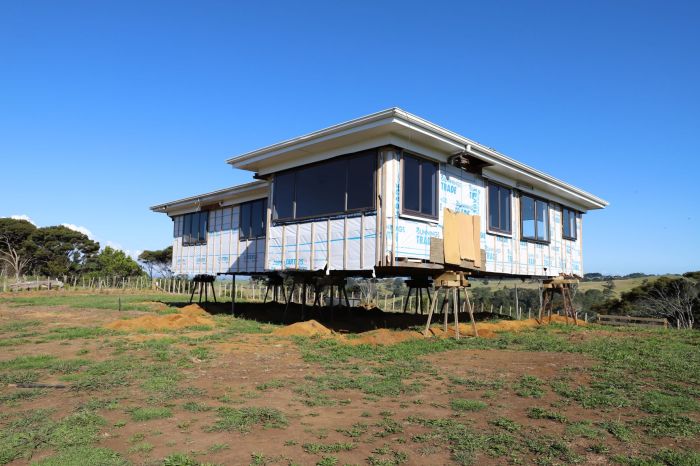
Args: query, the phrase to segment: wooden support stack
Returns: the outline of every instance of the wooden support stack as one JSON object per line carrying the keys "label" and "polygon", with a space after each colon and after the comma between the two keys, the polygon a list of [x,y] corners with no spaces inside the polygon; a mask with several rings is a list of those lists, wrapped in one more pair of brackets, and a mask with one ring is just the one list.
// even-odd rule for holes
{"label": "wooden support stack", "polygon": [[[432,317],[437,307],[439,293],[442,291],[443,295],[443,304],[450,301],[454,317],[455,335],[456,340],[460,338],[459,325],[459,294],[464,291],[466,300],[463,302],[462,309],[466,308],[469,314],[474,334],[478,338],[478,333],[475,322],[471,302],[469,298],[467,289],[470,285],[467,277],[464,272],[450,271],[446,271],[434,279],[433,285],[435,290],[429,311],[425,329],[423,333],[428,337],[430,328]],[[444,313],[443,332],[447,332],[448,328],[449,312],[449,303],[447,309]]]}
{"label": "wooden support stack", "polygon": [[194,276],[192,280],[193,284],[190,300],[189,302],[192,303],[193,297],[196,291],[199,290],[199,303],[203,302],[202,301],[202,294],[204,291],[205,302],[208,302],[208,289],[210,286],[212,291],[214,302],[217,302],[214,287],[215,276],[211,275],[204,274],[200,274]]}
{"label": "wooden support stack", "polygon": [[416,299],[415,304],[415,313],[423,314],[423,289],[428,296],[428,310],[431,306],[432,302],[432,297],[429,290],[432,285],[430,281],[429,277],[420,277],[416,278],[412,278],[405,281],[405,283],[408,287],[408,294],[404,303],[403,312],[406,314],[412,291],[415,290],[415,295]]}
{"label": "wooden support stack", "polygon": [[569,322],[569,317],[573,318],[573,323],[577,325],[577,318],[573,303],[572,288],[578,284],[578,280],[574,278],[562,277],[557,277],[543,282],[543,288],[542,307],[540,308],[538,322],[542,323],[545,312],[550,322],[553,309],[553,303],[555,294],[561,294],[563,301],[563,307],[565,314],[567,325]]}
{"label": "wooden support stack", "polygon": [[284,280],[282,276],[275,274],[268,276],[267,283],[263,304],[267,302],[268,294],[272,289],[273,295],[272,302],[279,302],[279,291],[280,289],[284,290]]}

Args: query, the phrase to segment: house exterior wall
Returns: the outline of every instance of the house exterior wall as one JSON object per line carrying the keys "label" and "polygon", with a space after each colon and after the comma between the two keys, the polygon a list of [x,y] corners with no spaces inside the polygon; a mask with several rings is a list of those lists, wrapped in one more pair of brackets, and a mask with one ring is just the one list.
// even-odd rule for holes
{"label": "house exterior wall", "polygon": [[[378,192],[376,211],[274,225],[269,217],[272,202],[268,202],[268,216],[265,238],[239,241],[239,205],[209,210],[206,245],[184,246],[181,237],[175,236],[173,243],[173,270],[176,274],[257,273],[286,270],[336,270],[359,271],[372,270],[375,265],[391,265],[391,259],[428,260],[430,255],[430,237],[442,237],[442,218],[444,208],[481,217],[481,247],[486,253],[485,271],[489,272],[518,275],[556,276],[561,273],[583,275],[582,244],[582,215],[577,213],[577,241],[562,239],[562,213],[560,204],[550,201],[549,216],[550,243],[542,244],[520,240],[520,213],[519,198],[515,189],[511,203],[512,235],[493,234],[487,231],[486,178],[443,163],[439,164],[438,221],[401,214],[401,150],[397,148],[380,149],[377,178]],[[174,216],[174,232],[180,231],[181,216]]]}
{"label": "house exterior wall", "polygon": [[376,224],[377,214],[361,214],[337,216],[327,219],[278,225],[269,227],[269,237],[266,270],[323,270],[328,263],[328,270],[372,270],[376,263]]}
{"label": "house exterior wall", "polygon": [[511,203],[512,235],[493,234],[487,231],[486,197],[486,179],[444,163],[439,163],[438,204],[439,217],[437,222],[401,214],[401,177],[400,150],[389,153],[384,164],[387,198],[394,200],[387,206],[386,239],[384,253],[389,257],[419,260],[427,260],[430,256],[430,237],[442,238],[443,209],[447,208],[451,210],[481,217],[481,248],[485,250],[486,258],[485,268],[487,272],[520,275],[556,276],[561,273],[583,275],[582,245],[582,215],[577,213],[577,241],[562,238],[562,213],[560,204],[549,201],[549,225],[550,243],[542,244],[520,240],[520,213],[519,196],[513,195]]}
{"label": "house exterior wall", "polygon": [[[206,244],[190,246],[183,246],[181,237],[176,234],[173,243],[173,260],[172,267],[175,274],[193,275],[198,274],[212,274],[230,272],[251,273],[264,272],[264,264],[265,239],[261,238],[239,241],[239,205],[209,210]],[[181,231],[182,216],[173,217],[174,225],[174,232]]]}

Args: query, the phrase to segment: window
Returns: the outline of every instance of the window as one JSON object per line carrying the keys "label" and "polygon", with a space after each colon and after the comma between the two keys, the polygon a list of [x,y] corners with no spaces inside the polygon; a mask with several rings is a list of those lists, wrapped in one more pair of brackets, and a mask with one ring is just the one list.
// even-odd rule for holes
{"label": "window", "polygon": [[180,221],[181,229],[178,233],[182,236],[182,242],[183,246],[188,246],[206,244],[207,238],[208,211],[203,211],[183,215]]}
{"label": "window", "polygon": [[511,190],[503,186],[493,183],[489,183],[488,186],[488,226],[490,231],[509,234],[512,232],[511,219]]}
{"label": "window", "polygon": [[522,239],[543,242],[549,242],[549,209],[547,201],[528,196],[522,195],[520,200],[521,212]]}
{"label": "window", "polygon": [[430,161],[409,155],[404,154],[403,159],[403,177],[402,196],[403,200],[402,209],[403,212],[410,214],[437,218],[437,182],[438,164]]}
{"label": "window", "polygon": [[265,236],[267,201],[266,199],[262,199],[240,204],[239,229],[239,240],[253,239]]}
{"label": "window", "polygon": [[562,234],[564,239],[573,240],[575,241],[577,238],[577,213],[573,210],[562,206]]}
{"label": "window", "polygon": [[273,197],[273,215],[276,220],[294,220],[357,211],[373,210],[375,203],[375,187],[376,151],[372,150],[344,156],[275,174]]}

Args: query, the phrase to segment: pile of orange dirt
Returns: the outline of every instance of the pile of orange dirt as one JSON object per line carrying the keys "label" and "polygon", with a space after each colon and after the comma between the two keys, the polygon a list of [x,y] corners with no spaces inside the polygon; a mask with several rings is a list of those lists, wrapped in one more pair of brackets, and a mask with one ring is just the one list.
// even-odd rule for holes
{"label": "pile of orange dirt", "polygon": [[351,345],[369,344],[376,345],[390,345],[409,340],[423,338],[422,334],[416,331],[397,331],[386,329],[380,329],[361,333],[352,338],[344,338],[344,342]]}
{"label": "pile of orange dirt", "polygon": [[[546,316],[541,324],[534,318],[521,320],[502,320],[494,322],[477,322],[476,325],[479,337],[490,338],[495,337],[497,332],[514,331],[519,331],[524,329],[537,327],[541,325],[549,325],[550,319]],[[470,322],[463,323],[459,323],[460,335],[465,336],[473,336],[473,329]],[[442,329],[442,325],[434,324],[430,329],[432,334],[436,336],[446,336]],[[557,315],[551,315],[551,323],[567,323],[566,317]],[[448,327],[447,336],[454,336],[454,325],[451,321]],[[587,324],[583,321],[579,320],[577,325],[582,326]],[[569,318],[568,323],[573,326],[573,319]]]}
{"label": "pile of orange dirt", "polygon": [[179,313],[154,316],[155,315],[148,315],[132,319],[114,321],[104,326],[109,329],[126,331],[149,330],[173,330],[196,326],[214,326],[215,322],[208,313],[197,304],[191,304],[181,309]]}
{"label": "pile of orange dirt", "polygon": [[149,308],[149,310],[156,311],[164,311],[169,309],[168,305],[162,302],[154,301],[143,301],[135,304],[142,305],[143,305]]}
{"label": "pile of orange dirt", "polygon": [[332,334],[332,331],[315,320],[310,320],[308,321],[300,322],[277,329],[273,332],[274,335],[281,336],[328,336]]}

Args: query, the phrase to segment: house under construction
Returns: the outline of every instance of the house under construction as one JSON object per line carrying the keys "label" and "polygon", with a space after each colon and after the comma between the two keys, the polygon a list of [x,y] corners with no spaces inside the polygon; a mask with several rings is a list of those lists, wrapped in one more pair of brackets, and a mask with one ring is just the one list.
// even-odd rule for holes
{"label": "house under construction", "polygon": [[451,269],[475,276],[550,277],[583,275],[583,213],[608,206],[604,200],[491,149],[396,107],[246,153],[226,160],[232,167],[252,172],[256,181],[153,206],[152,211],[166,213],[173,221],[173,269],[176,274],[287,275],[433,277]]}

